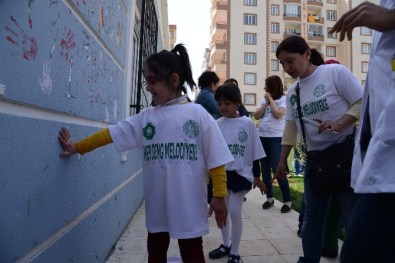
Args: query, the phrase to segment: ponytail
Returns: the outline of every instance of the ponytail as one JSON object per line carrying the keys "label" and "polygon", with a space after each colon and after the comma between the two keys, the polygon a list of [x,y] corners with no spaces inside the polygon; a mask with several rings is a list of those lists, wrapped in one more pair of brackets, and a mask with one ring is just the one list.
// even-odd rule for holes
{"label": "ponytail", "polygon": [[311,54],[310,57],[310,61],[312,64],[317,66],[325,64],[325,62],[322,56],[319,51],[313,48],[310,49]]}

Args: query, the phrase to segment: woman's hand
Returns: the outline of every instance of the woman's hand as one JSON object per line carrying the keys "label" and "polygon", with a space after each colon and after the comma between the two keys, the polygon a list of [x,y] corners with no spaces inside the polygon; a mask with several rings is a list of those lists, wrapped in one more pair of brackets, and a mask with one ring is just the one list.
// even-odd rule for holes
{"label": "woman's hand", "polygon": [[257,186],[260,190],[262,195],[266,194],[268,190],[267,190],[266,186],[261,180],[259,177],[254,177],[253,185],[253,189],[255,189]]}
{"label": "woman's hand", "polygon": [[276,171],[273,177],[272,181],[279,180],[287,180],[286,164],[281,162],[280,161],[277,167]]}
{"label": "woman's hand", "polygon": [[73,155],[77,152],[75,148],[74,143],[72,142],[70,133],[68,129],[67,128],[63,128],[59,131],[59,135],[58,139],[60,143],[64,150],[64,151],[60,153],[60,156],[65,158],[69,157]]}

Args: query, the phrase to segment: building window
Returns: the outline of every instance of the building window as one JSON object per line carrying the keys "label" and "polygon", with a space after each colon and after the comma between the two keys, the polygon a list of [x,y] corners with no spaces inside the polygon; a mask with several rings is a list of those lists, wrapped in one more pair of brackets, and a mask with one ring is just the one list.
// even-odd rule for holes
{"label": "building window", "polygon": [[279,5],[276,5],[272,4],[271,7],[271,15],[276,15],[276,16],[280,15]]}
{"label": "building window", "polygon": [[277,23],[272,22],[271,25],[271,33],[277,33],[277,35],[280,31],[280,25],[281,24]]}
{"label": "building window", "polygon": [[327,3],[334,4],[338,3],[337,2],[337,0],[327,0]]}
{"label": "building window", "polygon": [[[331,34],[328,33],[327,35],[327,38],[336,39],[337,39],[337,33],[335,32]],[[331,30],[331,27],[328,27],[327,29],[327,33],[328,32]]]}
{"label": "building window", "polygon": [[300,5],[292,4],[285,4],[284,7],[284,16],[287,17],[301,17],[301,7]]}
{"label": "building window", "polygon": [[244,24],[247,25],[257,25],[257,15],[253,14],[244,14]]}
{"label": "building window", "polygon": [[327,10],[327,20],[330,21],[336,21],[337,19],[337,12],[333,10]]}
{"label": "building window", "polygon": [[249,85],[256,85],[256,73],[244,73],[244,84]]}
{"label": "building window", "polygon": [[279,71],[279,61],[277,60],[271,60],[271,70],[274,71]]}
{"label": "building window", "polygon": [[368,71],[369,62],[361,62],[361,69],[362,73],[367,73]]}
{"label": "building window", "polygon": [[370,54],[371,46],[371,44],[369,43],[361,43],[361,53],[366,54]]}
{"label": "building window", "polygon": [[364,36],[372,36],[372,29],[365,27],[360,27],[360,34]]}
{"label": "building window", "polygon": [[247,6],[257,6],[257,1],[255,0],[244,0],[244,5]]}
{"label": "building window", "polygon": [[277,49],[278,45],[279,47],[279,42],[272,41],[271,44],[271,52],[275,53]]}
{"label": "building window", "polygon": [[256,45],[256,43],[257,37],[255,33],[244,33],[244,44],[251,45]]}
{"label": "building window", "polygon": [[245,93],[244,96],[244,105],[250,105],[255,106],[256,104],[256,94],[254,93]]}
{"label": "building window", "polygon": [[365,86],[366,80],[361,80],[361,85],[364,86]]}
{"label": "building window", "polygon": [[329,57],[336,57],[336,47],[332,46],[327,46],[326,49],[326,56]]}
{"label": "building window", "polygon": [[252,53],[246,52],[244,54],[244,64],[255,65],[256,63],[256,53]]}

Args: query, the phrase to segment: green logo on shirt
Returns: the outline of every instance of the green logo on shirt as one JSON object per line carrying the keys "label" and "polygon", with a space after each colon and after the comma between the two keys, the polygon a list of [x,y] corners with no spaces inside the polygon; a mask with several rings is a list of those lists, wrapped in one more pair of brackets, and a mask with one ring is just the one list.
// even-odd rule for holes
{"label": "green logo on shirt", "polygon": [[240,143],[245,143],[243,142],[247,141],[248,137],[248,134],[243,130],[242,130],[238,132],[238,139]]}
{"label": "green logo on shirt", "polygon": [[324,85],[320,84],[322,85],[319,85],[314,89],[313,94],[315,97],[320,97],[325,94],[326,90]]}
{"label": "green logo on shirt", "polygon": [[155,134],[155,126],[152,125],[152,123],[148,123],[143,129],[143,135],[146,139],[147,140],[152,140]]}
{"label": "green logo on shirt", "polygon": [[195,121],[191,120],[188,120],[183,126],[183,131],[185,135],[189,138],[193,138],[197,137],[200,133],[200,128],[199,124]]}

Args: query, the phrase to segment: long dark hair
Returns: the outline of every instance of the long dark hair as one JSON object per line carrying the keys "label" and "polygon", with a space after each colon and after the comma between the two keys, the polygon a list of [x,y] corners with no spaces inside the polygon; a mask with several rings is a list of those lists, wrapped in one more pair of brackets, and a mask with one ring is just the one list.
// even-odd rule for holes
{"label": "long dark hair", "polygon": [[289,36],[282,41],[277,48],[276,53],[276,57],[279,58],[279,56],[280,52],[284,51],[292,53],[297,53],[301,55],[303,55],[308,49],[311,52],[310,61],[312,64],[317,66],[325,64],[324,60],[321,55],[319,51],[313,48],[310,48],[305,39],[299,36]]}
{"label": "long dark hair", "polygon": [[281,98],[284,94],[283,87],[283,83],[280,77],[276,75],[272,75],[272,76],[267,77],[265,81],[266,87],[266,91],[272,96],[273,100],[277,100]]}
{"label": "long dark hair", "polygon": [[170,84],[170,78],[171,74],[176,73],[179,77],[179,85],[177,88],[181,89],[185,94],[187,91],[184,85],[185,81],[189,86],[192,91],[196,85],[193,79],[191,66],[187,50],[183,44],[178,44],[170,51],[164,50],[158,53],[153,54],[146,59],[145,65],[148,69],[165,80]]}

